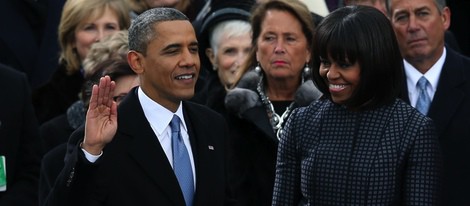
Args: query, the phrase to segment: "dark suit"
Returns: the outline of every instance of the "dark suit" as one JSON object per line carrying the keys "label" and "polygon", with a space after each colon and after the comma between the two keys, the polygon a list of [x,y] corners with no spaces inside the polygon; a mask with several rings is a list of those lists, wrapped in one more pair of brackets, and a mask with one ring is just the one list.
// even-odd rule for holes
{"label": "dark suit", "polygon": [[[470,161],[468,157],[470,157],[470,59],[459,54],[447,47],[447,54],[438,83],[437,89],[429,109],[428,116],[434,121],[439,137],[444,159],[445,176],[447,185],[445,189],[444,200],[444,205],[470,205]],[[405,89],[403,94],[408,94],[406,82],[404,82]],[[408,95],[403,95],[405,101],[409,103],[409,99]]]}
{"label": "dark suit", "polygon": [[38,128],[31,103],[31,96],[30,88],[25,75],[0,63],[0,155],[6,156],[7,192],[0,192],[0,206],[7,205],[37,205],[37,194],[40,158],[40,141]]}
{"label": "dark suit", "polygon": [[[88,163],[78,146],[76,147],[59,176],[48,200],[48,205],[184,205],[184,199],[175,175],[159,142],[144,114],[137,96],[137,90],[135,87],[120,105],[118,111],[118,129],[113,141],[106,146],[102,156],[95,164]],[[225,140],[227,129],[225,122],[221,116],[205,107],[189,102],[183,102],[183,112],[187,127],[193,153],[196,173],[196,189],[194,201],[194,205],[208,206],[213,205],[223,205],[225,195]],[[82,131],[78,130],[71,136],[78,135],[83,136]]]}

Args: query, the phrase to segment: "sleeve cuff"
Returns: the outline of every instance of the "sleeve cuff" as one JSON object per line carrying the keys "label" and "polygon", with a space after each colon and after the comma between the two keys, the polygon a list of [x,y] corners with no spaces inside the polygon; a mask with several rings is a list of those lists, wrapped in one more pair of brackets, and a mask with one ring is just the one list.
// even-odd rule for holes
{"label": "sleeve cuff", "polygon": [[88,161],[92,163],[96,162],[98,158],[102,156],[103,152],[102,150],[99,155],[93,155],[89,153],[84,149],[81,147],[81,143],[80,145],[80,148],[83,152],[85,156],[85,157]]}

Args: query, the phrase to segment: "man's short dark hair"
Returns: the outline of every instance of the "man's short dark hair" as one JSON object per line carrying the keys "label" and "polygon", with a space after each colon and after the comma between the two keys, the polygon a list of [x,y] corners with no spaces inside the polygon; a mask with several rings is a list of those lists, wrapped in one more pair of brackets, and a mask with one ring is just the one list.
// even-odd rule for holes
{"label": "man's short dark hair", "polygon": [[183,13],[176,9],[172,8],[154,8],[146,11],[141,14],[135,19],[133,21],[129,29],[129,49],[133,50],[146,55],[146,50],[149,42],[156,38],[157,33],[154,29],[155,24],[161,22],[168,21],[183,20],[190,21]]}

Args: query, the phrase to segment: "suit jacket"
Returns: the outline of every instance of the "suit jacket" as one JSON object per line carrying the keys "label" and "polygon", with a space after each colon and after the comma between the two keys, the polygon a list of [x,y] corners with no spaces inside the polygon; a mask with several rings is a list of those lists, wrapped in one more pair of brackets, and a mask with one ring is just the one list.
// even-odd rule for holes
{"label": "suit jacket", "polygon": [[31,96],[30,87],[27,81],[26,75],[4,65],[0,64],[0,92],[1,96],[0,105],[0,155],[6,156],[7,192],[0,192],[0,206],[7,205],[37,205],[37,194],[40,158],[41,151],[38,127],[34,114],[31,102]]}
{"label": "suit jacket", "polygon": [[[55,183],[55,187],[49,196],[46,205],[166,205],[185,205],[183,195],[171,166],[157,138],[145,117],[137,96],[137,91],[135,87],[120,105],[118,109],[118,130],[113,140],[106,146],[100,159],[94,163],[89,163],[85,158],[80,148],[76,146]],[[183,102],[183,110],[192,148],[196,172],[196,187],[194,205],[206,206],[215,205],[224,205],[225,195],[225,140],[227,129],[224,119],[216,113],[203,106],[189,102]],[[76,135],[83,135],[83,128],[73,133],[71,139]]]}
{"label": "suit jacket", "polygon": [[[441,146],[443,152],[445,176],[447,185],[444,191],[444,205],[470,205],[470,174],[470,161],[468,157],[470,157],[470,59],[461,55],[447,47],[447,54],[438,83],[438,86],[427,115],[433,120],[436,126]],[[403,99],[409,103],[409,99],[408,95],[406,81],[404,83]]]}
{"label": "suit jacket", "polygon": [[294,111],[281,136],[276,169],[276,179],[274,193],[273,205],[291,206],[298,205],[439,205],[442,179],[442,160],[436,133],[431,120],[421,114],[403,101],[398,99],[391,103],[372,110],[358,112],[346,110],[344,106],[336,104],[327,99],[325,99]]}

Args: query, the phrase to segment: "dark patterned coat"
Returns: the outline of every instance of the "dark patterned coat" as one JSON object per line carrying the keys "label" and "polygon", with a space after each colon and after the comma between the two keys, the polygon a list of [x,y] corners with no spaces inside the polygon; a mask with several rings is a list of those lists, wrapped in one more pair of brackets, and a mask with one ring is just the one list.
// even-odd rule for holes
{"label": "dark patterned coat", "polygon": [[442,179],[442,161],[438,141],[432,121],[401,100],[396,100],[391,104],[372,110],[361,112],[353,112],[346,109],[342,106],[325,99],[294,111],[284,130],[280,141],[277,161],[273,205],[431,205],[438,205],[440,201],[440,191]]}

